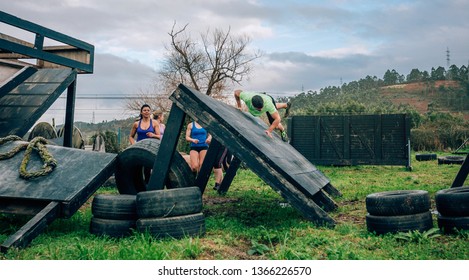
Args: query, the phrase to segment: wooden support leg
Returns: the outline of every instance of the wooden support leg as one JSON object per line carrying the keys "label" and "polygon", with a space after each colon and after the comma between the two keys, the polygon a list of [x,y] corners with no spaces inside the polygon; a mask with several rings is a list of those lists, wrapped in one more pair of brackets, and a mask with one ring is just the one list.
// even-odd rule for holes
{"label": "wooden support leg", "polygon": [[451,188],[459,187],[463,186],[466,179],[468,175],[469,171],[469,161],[468,159],[469,155],[467,155],[456,177],[451,186]]}
{"label": "wooden support leg", "polygon": [[235,156],[232,160],[230,165],[226,173],[218,191],[221,194],[226,194],[237,172],[241,163],[241,160],[236,157]]}
{"label": "wooden support leg", "polygon": [[6,252],[9,248],[14,247],[21,248],[25,247],[46,228],[46,226],[54,220],[59,217],[60,209],[60,204],[57,202],[50,202],[45,208],[38,213],[14,234],[9,237],[0,247],[0,252]]}
{"label": "wooden support leg", "polygon": [[66,108],[66,112],[64,128],[64,138],[63,143],[64,147],[72,147],[73,128],[75,104],[76,90],[76,73],[75,76],[75,80],[69,86],[67,90]]}
{"label": "wooden support leg", "polygon": [[175,153],[178,141],[183,125],[184,120],[186,115],[184,111],[183,111],[173,103],[171,109],[167,124],[168,129],[166,130],[156,157],[151,176],[149,182],[147,186],[147,190],[153,190],[164,189],[165,182],[169,172],[174,152]]}
{"label": "wooden support leg", "polygon": [[214,164],[217,159],[217,156],[219,152],[220,148],[222,148],[221,144],[215,139],[213,137],[208,150],[198,175],[196,179],[196,185],[200,188],[202,195],[204,192],[207,184],[211,174],[213,167]]}

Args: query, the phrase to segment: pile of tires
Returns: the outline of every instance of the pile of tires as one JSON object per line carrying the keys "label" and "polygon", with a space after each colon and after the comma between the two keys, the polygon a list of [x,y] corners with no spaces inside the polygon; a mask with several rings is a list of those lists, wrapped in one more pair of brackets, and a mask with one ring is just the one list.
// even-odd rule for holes
{"label": "pile of tires", "polygon": [[367,213],[366,217],[367,231],[379,234],[405,232],[417,230],[421,232],[427,231],[433,227],[432,216],[430,210],[430,198],[427,191],[419,190],[400,190],[396,191],[391,191],[375,193],[371,194],[366,197],[366,205]]}
{"label": "pile of tires", "polygon": [[136,204],[136,195],[122,195],[100,194],[95,196],[92,202],[92,215],[90,226],[90,233],[100,236],[106,235],[112,237],[122,237],[131,235],[136,226],[137,217]]}
{"label": "pile of tires", "polygon": [[436,205],[438,213],[438,226],[444,233],[453,233],[457,230],[469,230],[469,186],[462,186],[464,187],[459,187],[441,190],[436,193],[435,198]]}
{"label": "pile of tires", "polygon": [[415,156],[417,161],[426,161],[435,160],[437,159],[437,155],[433,153],[428,153],[430,154],[416,154]]}
{"label": "pile of tires", "polygon": [[168,189],[142,192],[138,193],[136,197],[137,213],[138,219],[136,225],[138,232],[147,232],[154,237],[159,238],[169,237],[176,238],[203,236],[205,233],[205,218],[202,212],[202,195],[198,187],[190,187],[186,188]]}

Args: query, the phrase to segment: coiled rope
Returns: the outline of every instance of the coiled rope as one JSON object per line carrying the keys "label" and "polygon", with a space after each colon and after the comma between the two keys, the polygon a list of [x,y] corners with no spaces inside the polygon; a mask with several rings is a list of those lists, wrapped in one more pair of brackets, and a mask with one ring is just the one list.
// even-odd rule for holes
{"label": "coiled rope", "polygon": [[[26,149],[24,156],[19,169],[19,174],[21,178],[26,179],[30,179],[46,175],[50,173],[54,170],[57,165],[57,162],[44,145],[49,142],[44,138],[39,136],[34,138],[28,143],[21,144],[15,147],[11,150],[5,153],[0,153],[0,160],[8,159],[11,158],[19,152]],[[27,171],[27,166],[30,160],[30,157],[33,150],[36,150],[44,163],[43,167],[39,170],[30,172]],[[19,141],[24,140],[18,136],[14,135],[10,135],[0,139],[0,145],[4,145],[2,144],[13,141]]]}

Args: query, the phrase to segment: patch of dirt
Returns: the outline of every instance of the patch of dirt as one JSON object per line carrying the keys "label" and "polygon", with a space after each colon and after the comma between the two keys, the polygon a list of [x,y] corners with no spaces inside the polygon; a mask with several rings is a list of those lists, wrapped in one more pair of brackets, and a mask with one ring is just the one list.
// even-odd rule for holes
{"label": "patch of dirt", "polygon": [[229,260],[257,260],[266,259],[262,256],[256,255],[250,255],[246,252],[251,248],[250,243],[245,240],[239,240],[236,246],[230,246],[221,244],[217,244],[214,240],[206,238],[203,243],[204,249],[204,253],[197,259],[202,260],[224,259]]}
{"label": "patch of dirt", "polygon": [[[447,88],[459,88],[460,86],[457,81],[449,81],[443,80],[441,81],[435,81],[431,87],[427,84],[423,82],[386,86],[381,88],[381,94],[388,99],[395,105],[407,104],[415,108],[420,114],[424,114],[428,112],[428,105],[435,100],[437,92],[439,87],[443,86]],[[469,112],[459,112],[464,114],[463,115],[466,120],[469,120]]]}
{"label": "patch of dirt", "polygon": [[345,213],[339,213],[333,217],[338,223],[351,223],[361,225],[365,223],[366,212],[366,208],[364,202],[357,200],[352,201],[346,201],[338,203],[339,209],[344,209]]}
{"label": "patch of dirt", "polygon": [[234,203],[239,201],[239,199],[235,198],[219,196],[220,197],[203,197],[203,204],[206,205],[213,205],[230,203]]}

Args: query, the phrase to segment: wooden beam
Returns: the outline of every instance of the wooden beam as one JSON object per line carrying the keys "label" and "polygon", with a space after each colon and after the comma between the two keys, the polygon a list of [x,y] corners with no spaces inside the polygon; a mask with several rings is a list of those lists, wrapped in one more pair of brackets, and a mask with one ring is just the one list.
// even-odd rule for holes
{"label": "wooden beam", "polygon": [[222,194],[226,194],[238,170],[241,163],[241,161],[236,157],[234,157],[231,162],[229,167],[221,183],[219,188],[218,193]]}
{"label": "wooden beam", "polygon": [[12,247],[21,248],[25,247],[30,244],[31,241],[41,233],[42,233],[47,226],[49,224],[59,216],[60,210],[60,204],[57,202],[50,202],[45,208],[38,213],[14,234],[9,237],[0,247],[0,252],[5,252]]}
{"label": "wooden beam", "polygon": [[170,128],[166,130],[158,151],[148,185],[147,186],[147,190],[153,190],[164,189],[165,182],[169,172],[174,152],[175,153],[179,137],[184,124],[184,120],[186,115],[184,111],[179,108],[175,103],[173,103],[171,109],[169,117],[168,116],[167,127]]}
{"label": "wooden beam", "polygon": [[208,150],[201,167],[198,175],[196,179],[196,185],[200,188],[202,195],[204,192],[209,179],[212,172],[213,166],[217,158],[220,148],[222,148],[221,144],[214,138],[212,136],[212,141],[209,146]]}
{"label": "wooden beam", "polygon": [[466,179],[469,173],[469,164],[468,155],[465,159],[456,177],[451,186],[451,188],[454,188],[463,186]]}
{"label": "wooden beam", "polygon": [[73,82],[68,86],[67,92],[66,107],[66,111],[64,129],[64,147],[72,147],[73,126],[74,120],[75,101],[76,93],[76,72],[75,74],[75,78]]}

